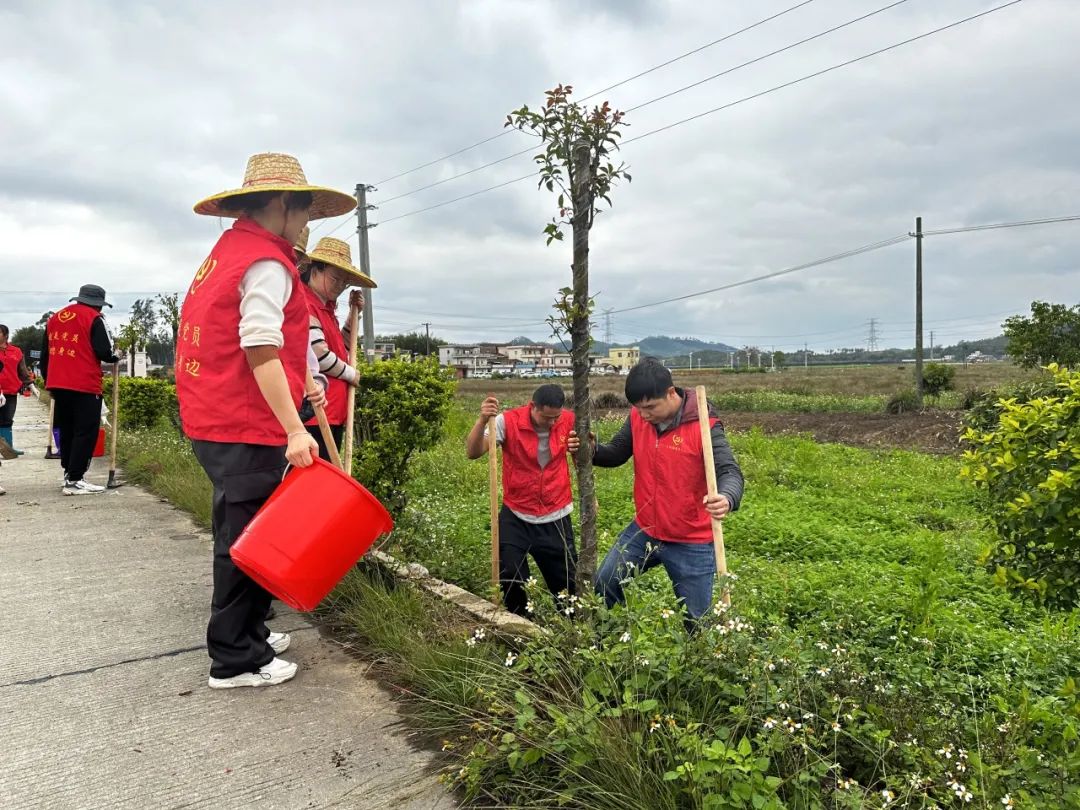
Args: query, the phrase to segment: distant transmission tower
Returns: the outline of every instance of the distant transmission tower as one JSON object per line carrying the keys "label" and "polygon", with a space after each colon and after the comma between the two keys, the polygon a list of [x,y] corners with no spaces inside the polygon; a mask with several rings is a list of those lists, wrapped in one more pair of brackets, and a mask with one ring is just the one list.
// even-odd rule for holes
{"label": "distant transmission tower", "polygon": [[613,345],[614,330],[613,329],[613,316],[611,310],[604,310],[604,327],[605,343],[609,345]]}
{"label": "distant transmission tower", "polygon": [[869,331],[867,341],[869,351],[876,351],[878,347],[878,338],[876,326],[877,322],[877,318],[871,318],[869,321]]}

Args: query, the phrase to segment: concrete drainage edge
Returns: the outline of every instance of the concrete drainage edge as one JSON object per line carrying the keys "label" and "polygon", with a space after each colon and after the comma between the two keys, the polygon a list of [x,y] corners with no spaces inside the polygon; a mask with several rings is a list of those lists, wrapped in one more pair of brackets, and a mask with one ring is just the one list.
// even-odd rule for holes
{"label": "concrete drainage edge", "polygon": [[404,563],[381,551],[372,551],[364,558],[374,562],[397,579],[411,584],[462,611],[478,622],[498,632],[510,635],[538,635],[542,628],[529,620],[508,611],[460,587],[433,577],[425,567],[417,563]]}

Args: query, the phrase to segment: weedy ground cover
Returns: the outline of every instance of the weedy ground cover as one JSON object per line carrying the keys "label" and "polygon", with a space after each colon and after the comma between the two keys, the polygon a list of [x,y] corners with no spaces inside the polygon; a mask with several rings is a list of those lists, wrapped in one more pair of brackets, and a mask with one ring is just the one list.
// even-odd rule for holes
{"label": "weedy ground cover", "polygon": [[[743,508],[726,522],[734,608],[714,613],[701,633],[686,636],[663,573],[653,572],[630,589],[629,605],[608,611],[589,597],[555,600],[534,585],[532,603],[544,633],[534,639],[496,638],[408,587],[395,586],[374,571],[356,571],[335,593],[331,612],[380,656],[388,675],[406,690],[419,727],[439,738],[449,760],[444,778],[477,804],[520,807],[663,808],[960,807],[1080,807],[1077,672],[1080,626],[1076,614],[1041,610],[997,587],[976,560],[993,537],[974,493],[958,479],[959,460],[898,451],[868,451],[752,432],[731,437],[749,484]],[[465,460],[462,445],[474,412],[458,408],[451,415],[446,439],[415,459],[408,503],[389,550],[477,593],[488,593],[487,464]],[[130,435],[123,441],[126,472],[204,518],[209,489],[184,440],[164,428]],[[631,467],[598,471],[601,546],[607,548],[632,515]],[[597,426],[603,438],[617,430],[618,419]]]}

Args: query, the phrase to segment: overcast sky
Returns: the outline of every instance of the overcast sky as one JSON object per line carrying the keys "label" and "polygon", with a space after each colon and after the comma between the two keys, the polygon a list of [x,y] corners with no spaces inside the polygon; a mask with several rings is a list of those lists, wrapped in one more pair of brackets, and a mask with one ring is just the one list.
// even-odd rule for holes
{"label": "overcast sky", "polygon": [[[238,185],[249,153],[284,150],[299,157],[311,181],[352,191],[358,181],[376,185],[372,222],[390,219],[530,173],[527,155],[382,205],[388,199],[526,148],[531,139],[514,132],[404,177],[380,181],[499,133],[506,113],[563,81],[585,96],[796,4],[797,0],[476,1],[398,0],[394,3],[70,2],[6,0],[0,11],[0,320],[15,328],[66,302],[83,282],[103,284],[117,305],[109,320],[116,327],[135,297],[184,289],[219,233],[223,222],[191,213],[198,198]],[[622,150],[634,182],[614,190],[614,209],[599,217],[592,233],[592,283],[598,310],[626,308],[762,275],[908,232],[918,214],[929,229],[1080,214],[1080,109],[1077,102],[1080,1],[1027,0],[981,19],[643,139]],[[570,283],[570,244],[545,245],[541,230],[553,212],[554,199],[530,180],[386,223],[369,232],[377,331],[401,332],[431,321],[434,334],[454,340],[547,337],[544,322],[556,290]],[[761,283],[613,316],[614,339],[625,343],[654,333],[788,349],[865,345],[870,318],[878,319],[879,346],[912,345],[914,243],[910,242]],[[998,334],[1001,320],[1037,299],[1080,302],[1080,222],[934,237],[925,239],[926,321],[939,343]],[[1005,0],[910,0],[866,20],[627,115],[627,139],[992,8]],[[884,6],[889,0],[814,0],[778,19],[618,87],[604,96],[620,109],[629,108]],[[335,230],[356,247],[355,218]],[[314,231],[317,239],[344,221],[333,219]]]}

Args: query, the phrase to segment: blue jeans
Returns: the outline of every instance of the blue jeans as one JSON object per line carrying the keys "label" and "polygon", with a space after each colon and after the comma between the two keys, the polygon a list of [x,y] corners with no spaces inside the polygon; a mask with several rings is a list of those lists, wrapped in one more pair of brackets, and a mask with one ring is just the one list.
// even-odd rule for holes
{"label": "blue jeans", "polygon": [[711,607],[714,576],[716,570],[713,543],[680,543],[657,540],[644,532],[634,520],[630,523],[612,546],[602,563],[596,577],[596,592],[605,598],[608,607],[624,602],[623,582],[662,563],[672,582],[675,594],[684,606],[691,624],[701,618]]}

